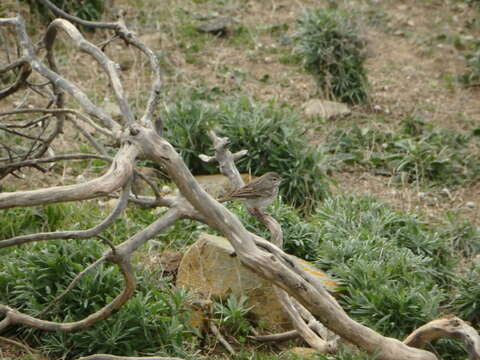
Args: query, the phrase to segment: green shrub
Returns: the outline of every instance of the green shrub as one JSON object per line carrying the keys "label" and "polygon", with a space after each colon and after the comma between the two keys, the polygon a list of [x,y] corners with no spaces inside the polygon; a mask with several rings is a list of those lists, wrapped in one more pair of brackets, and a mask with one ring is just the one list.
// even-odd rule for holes
{"label": "green shrub", "polygon": [[327,96],[332,96],[343,102],[354,103],[364,103],[368,101],[368,82],[364,64],[366,57],[365,42],[359,35],[359,28],[356,20],[357,16],[353,13],[338,9],[308,9],[298,23],[298,32],[295,37],[298,43],[298,52],[303,58],[303,62],[306,70],[314,75],[320,87]]}
{"label": "green shrub", "polygon": [[477,327],[480,326],[480,267],[477,265],[472,265],[460,276],[455,292],[455,297],[452,303],[452,310],[454,314],[467,321],[471,322],[473,326]]}
{"label": "green shrub", "polygon": [[[307,260],[312,261],[316,259],[316,252],[319,239],[318,232],[315,225],[302,218],[297,210],[291,206],[282,203],[281,199],[275,202],[268,210],[268,213],[272,215],[282,226],[284,241],[284,250],[288,253]],[[255,218],[250,215],[243,205],[239,203],[231,203],[228,206],[242,221],[248,230],[269,240],[271,234],[268,229]]]}
{"label": "green shrub", "polygon": [[440,235],[446,239],[451,245],[455,253],[465,258],[471,258],[479,254],[480,254],[480,229],[470,222],[460,219],[454,214],[448,214],[446,220],[438,230]]}
{"label": "green shrub", "polygon": [[[192,340],[192,334],[187,323],[187,315],[184,305],[186,293],[181,290],[169,288],[168,284],[164,284],[166,289],[159,289],[158,279],[149,279],[148,274],[138,275],[139,287],[133,298],[114,315],[83,331],[73,333],[57,332],[43,332],[29,328],[16,329],[16,334],[21,334],[29,340],[36,339],[36,345],[47,354],[53,357],[71,358],[94,353],[110,353],[120,355],[138,355],[142,353],[155,353],[177,355],[182,355]],[[8,254],[8,261],[0,261],[0,303],[8,304],[31,315],[36,315],[58,295],[65,289],[78,272],[101,255],[106,250],[98,241],[88,240],[36,243],[10,250]],[[123,281],[115,267],[105,264],[83,278],[81,282],[64,297],[44,318],[53,321],[76,321],[99,309],[109,302],[121,292]]]}
{"label": "green shrub", "polygon": [[214,314],[220,326],[227,331],[230,335],[243,337],[248,335],[251,330],[251,325],[247,318],[247,316],[252,307],[247,307],[248,297],[243,295],[238,297],[232,293],[225,301],[215,302],[214,305]]}
{"label": "green shrub", "polygon": [[250,172],[254,175],[261,175],[268,171],[276,171],[285,179],[281,186],[281,194],[288,203],[308,210],[312,208],[317,201],[323,199],[329,190],[321,167],[323,159],[322,152],[311,148],[302,140],[304,130],[299,124],[297,114],[287,107],[276,106],[272,103],[263,104],[257,103],[245,97],[220,101],[217,107],[204,101],[180,101],[166,109],[164,116],[167,137],[181,154],[187,165],[194,174],[207,174],[218,173],[218,165],[204,163],[197,156],[201,154],[212,154],[212,144],[206,133],[210,128],[216,129],[218,135],[230,137],[232,152],[247,148],[248,154],[236,163],[240,172]]}
{"label": "green shrub", "polygon": [[459,77],[460,82],[467,86],[476,86],[480,85],[480,50],[475,52],[469,53],[464,56],[465,60],[467,64],[467,68],[465,73]]}
{"label": "green shrub", "polygon": [[313,218],[320,240],[317,246],[317,265],[329,271],[334,277],[342,280],[341,304],[357,320],[388,336],[401,338],[417,327],[440,315],[440,305],[447,299],[442,287],[451,283],[454,262],[448,242],[413,216],[397,212],[380,202],[368,197],[343,196],[335,199],[326,199]]}
{"label": "green shrub", "polygon": [[443,129],[435,129],[430,125],[417,118],[407,118],[403,124],[403,129],[393,132],[375,130],[367,127],[363,128],[356,126],[348,129],[336,130],[329,135],[328,141],[324,144],[326,151],[332,155],[332,162],[338,165],[360,165],[373,170],[378,174],[395,176],[404,181],[422,183],[457,185],[477,179],[480,175],[480,163],[477,155],[469,145],[475,141],[474,136]]}
{"label": "green shrub", "polygon": [[[84,20],[95,21],[100,20],[105,7],[104,0],[86,0],[82,1],[74,0],[51,0],[51,2],[59,8],[68,13]],[[51,22],[55,17],[52,12],[37,0],[22,0],[28,4],[32,13],[38,13],[44,22]]]}

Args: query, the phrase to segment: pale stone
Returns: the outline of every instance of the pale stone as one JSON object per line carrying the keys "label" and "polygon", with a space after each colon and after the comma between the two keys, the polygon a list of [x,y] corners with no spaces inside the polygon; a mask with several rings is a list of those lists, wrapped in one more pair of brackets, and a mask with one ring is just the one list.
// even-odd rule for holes
{"label": "pale stone", "polygon": [[316,99],[312,99],[303,104],[304,112],[307,117],[319,117],[323,119],[329,119],[341,116],[345,116],[350,115],[351,111],[348,106],[342,103],[335,102],[331,101]]}
{"label": "pale stone", "polygon": [[[238,296],[245,295],[249,298],[247,306],[253,306],[251,312],[254,318],[267,329],[273,331],[291,329],[288,319],[276,297],[272,284],[241,264],[230,243],[225,238],[202,233],[197,242],[187,250],[180,264],[177,276],[177,286],[187,288],[200,298],[207,299],[225,299],[232,293]],[[303,268],[313,275],[318,276],[328,289],[332,290],[336,283],[328,278],[326,274],[315,268],[309,263],[302,260]]]}

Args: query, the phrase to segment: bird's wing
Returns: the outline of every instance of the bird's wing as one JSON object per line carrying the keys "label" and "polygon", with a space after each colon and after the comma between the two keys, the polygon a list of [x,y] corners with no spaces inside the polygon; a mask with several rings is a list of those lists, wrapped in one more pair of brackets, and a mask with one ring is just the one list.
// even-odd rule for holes
{"label": "bird's wing", "polygon": [[230,198],[235,198],[252,199],[256,199],[261,197],[261,193],[257,191],[252,191],[252,189],[249,185],[249,184],[245,186],[234,191],[230,194],[229,195]]}

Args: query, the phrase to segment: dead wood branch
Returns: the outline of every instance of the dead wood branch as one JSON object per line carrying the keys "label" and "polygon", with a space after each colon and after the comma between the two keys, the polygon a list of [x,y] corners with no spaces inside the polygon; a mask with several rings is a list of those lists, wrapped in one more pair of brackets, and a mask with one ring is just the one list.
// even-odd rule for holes
{"label": "dead wood branch", "polygon": [[15,18],[8,18],[0,19],[0,26],[12,26],[16,32],[21,48],[22,58],[29,62],[33,70],[34,70],[60,88],[65,91],[78,101],[88,114],[98,119],[107,127],[117,133],[120,129],[119,125],[108,115],[102,110],[96,107],[78,87],[59,75],[59,74],[49,69],[36,57],[36,53],[33,45],[27,33],[23,19],[19,16]]}
{"label": "dead wood branch", "polygon": [[153,76],[150,93],[145,111],[141,119],[141,124],[153,128],[152,119],[153,114],[158,104],[158,102],[162,85],[162,80],[159,62],[155,53],[139,40],[134,33],[127,29],[121,13],[117,22],[95,22],[82,20],[61,10],[48,0],[38,0],[44,5],[50,9],[55,15],[68,20],[72,22],[83,26],[101,29],[109,29],[115,31],[115,35],[122,39],[126,43],[135,47],[148,57]]}
{"label": "dead wood branch", "polygon": [[53,45],[56,39],[58,30],[63,30],[73,41],[72,43],[81,51],[93,57],[107,74],[111,84],[122,114],[125,124],[130,125],[134,123],[134,118],[127,100],[118,74],[117,65],[106,56],[98,47],[86,40],[80,32],[69,21],[61,19],[56,19],[48,26],[44,41],[46,48],[48,57],[53,59]]}
{"label": "dead wood branch", "polygon": [[110,226],[121,214],[123,212],[127,205],[130,188],[129,183],[123,190],[120,198],[115,208],[108,217],[105,218],[101,223],[90,229],[73,231],[63,231],[39,233],[13,237],[13,238],[0,241],[0,249],[15,245],[19,245],[31,242],[46,240],[73,239],[85,239],[95,237]]}
{"label": "dead wood branch", "polygon": [[[413,359],[436,359],[434,354],[407,346],[396,339],[387,338],[356,322],[348,316],[322,286],[310,281],[307,273],[301,269],[294,270],[273,254],[263,251],[256,246],[254,241],[255,235],[247,231],[241,222],[235,216],[203,190],[194,178],[178,154],[168,142],[158,136],[156,132],[150,129],[141,128],[138,133],[132,136],[132,141],[140,147],[145,155],[151,160],[163,165],[171,178],[175,182],[182,194],[203,217],[206,223],[219,231],[228,238],[243,264],[283,289],[298,300],[316,317],[328,328],[371,354],[376,353],[383,359],[398,359],[407,357]],[[284,254],[281,250],[277,248],[279,253]]]}
{"label": "dead wood branch", "polygon": [[91,199],[102,196],[107,196],[112,192],[123,186],[132,177],[134,169],[134,160],[138,154],[138,150],[135,146],[127,145],[120,149],[107,173],[96,179],[81,184],[55,187],[37,190],[7,193],[0,193],[0,209],[22,206],[26,206],[43,205],[51,203]]}
{"label": "dead wood branch", "polygon": [[76,331],[88,328],[97,322],[106,318],[119,309],[132,297],[136,287],[136,283],[131,264],[122,257],[109,255],[107,260],[117,264],[125,280],[125,289],[111,302],[98,311],[79,321],[67,323],[61,323],[42,320],[22,313],[5,305],[0,305],[0,313],[5,316],[4,320],[0,323],[0,332],[10,325],[21,324],[47,331]]}
{"label": "dead wood branch", "polygon": [[404,341],[405,344],[412,347],[421,348],[427,344],[441,337],[451,337],[463,341],[468,352],[471,360],[480,360],[480,337],[477,331],[471,326],[464,321],[456,317],[450,317],[448,318],[442,318],[434,320],[420,327],[410,334]]}
{"label": "dead wood branch", "polygon": [[17,79],[14,84],[13,84],[9,87],[0,91],[0,100],[1,100],[14,93],[26,85],[26,82],[32,71],[31,65],[27,63],[23,63],[21,66],[21,70],[19,75]]}
{"label": "dead wood branch", "polygon": [[[275,291],[278,299],[284,310],[287,314],[293,326],[304,340],[313,348],[322,353],[330,353],[334,351],[336,347],[334,343],[328,343],[319,337],[304,321],[294,304],[295,300],[289,297],[285,291],[275,286]],[[235,154],[231,153],[228,148],[229,140],[226,138],[219,138],[212,130],[208,134],[214,145],[215,153],[215,157],[202,156],[203,161],[212,162],[214,158],[218,161],[221,172],[233,183],[235,188],[244,185],[234,161],[247,154],[246,150],[240,151]],[[254,216],[268,228],[271,234],[271,242],[280,248],[283,246],[283,232],[281,226],[273,217],[266,213],[249,209],[252,216]]]}

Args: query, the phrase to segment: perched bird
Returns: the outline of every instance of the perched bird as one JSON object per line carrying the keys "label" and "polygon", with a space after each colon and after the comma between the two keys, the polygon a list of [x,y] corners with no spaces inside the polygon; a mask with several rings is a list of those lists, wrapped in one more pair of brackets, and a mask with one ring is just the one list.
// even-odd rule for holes
{"label": "perched bird", "polygon": [[243,200],[251,207],[259,209],[268,206],[274,201],[278,194],[279,186],[283,179],[275,172],[267,172],[267,173],[245,185],[231,192],[218,200],[221,202],[236,200]]}

